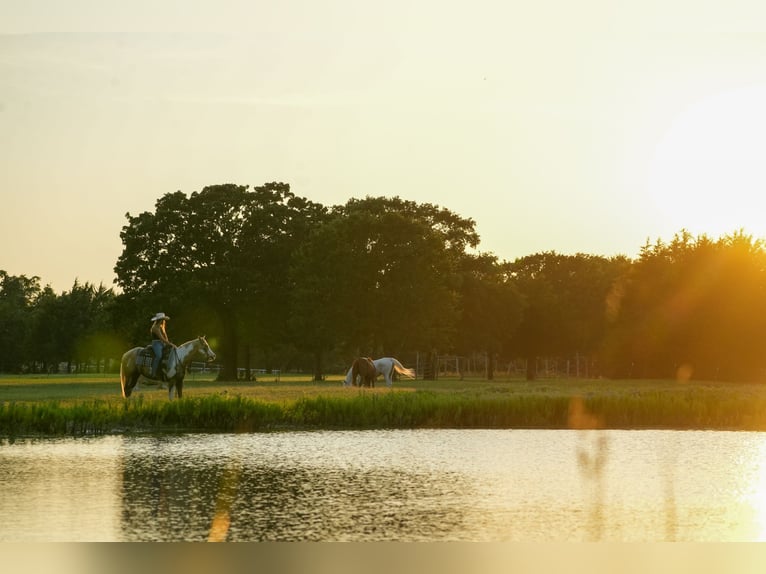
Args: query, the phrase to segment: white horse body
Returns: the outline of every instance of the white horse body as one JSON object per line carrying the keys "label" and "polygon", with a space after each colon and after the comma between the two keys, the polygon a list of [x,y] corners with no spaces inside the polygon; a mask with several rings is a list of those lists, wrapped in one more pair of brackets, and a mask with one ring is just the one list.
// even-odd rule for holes
{"label": "white horse body", "polygon": [[[392,375],[394,371],[409,378],[414,379],[416,375],[414,370],[410,368],[405,368],[397,359],[390,357],[385,357],[373,360],[377,373],[383,375],[387,386],[392,386]],[[350,368],[343,383],[344,386],[351,386],[352,368]]]}

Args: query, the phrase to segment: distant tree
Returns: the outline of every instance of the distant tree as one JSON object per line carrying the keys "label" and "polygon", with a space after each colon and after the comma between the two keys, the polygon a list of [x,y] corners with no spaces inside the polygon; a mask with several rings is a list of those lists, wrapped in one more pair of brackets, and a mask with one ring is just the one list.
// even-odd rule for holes
{"label": "distant tree", "polygon": [[660,240],[644,246],[638,259],[618,284],[611,300],[612,313],[606,348],[611,374],[617,376],[690,378],[728,380],[762,380],[765,362],[763,350],[766,346],[766,331],[763,318],[766,314],[766,251],[763,243],[740,231],[714,240],[705,235],[695,237],[683,229],[668,244]]}
{"label": "distant tree", "polygon": [[62,356],[67,363],[79,365],[87,358],[78,354],[78,345],[88,334],[92,318],[92,307],[93,289],[91,284],[81,284],[76,279],[71,290],[63,292],[58,299],[58,306],[60,313],[55,328],[59,338],[58,343]]}
{"label": "distant tree", "polygon": [[487,377],[494,380],[494,358],[501,354],[510,352],[513,337],[521,321],[524,308],[524,301],[516,285],[507,279],[503,267],[494,255],[484,254],[464,258],[461,274],[462,278],[460,291],[461,309],[460,318],[456,332],[456,347],[459,353],[468,355],[475,352],[486,353],[489,359],[487,367]]}
{"label": "distant tree", "polygon": [[314,377],[322,376],[322,358],[332,352],[345,353],[347,359],[357,355],[400,355],[403,351],[428,350],[449,347],[459,312],[457,272],[467,246],[475,246],[478,241],[473,222],[462,218],[445,209],[428,204],[421,205],[398,198],[368,197],[362,200],[352,198],[346,205],[335,207],[331,219],[313,231],[299,252],[292,274],[292,303],[291,324],[299,344],[311,351],[315,358]]}
{"label": "distant tree", "polygon": [[35,304],[30,323],[30,330],[27,337],[32,365],[40,364],[44,370],[51,370],[56,368],[58,363],[66,359],[66,354],[63,347],[61,334],[66,327],[61,309],[59,296],[47,285],[37,298]]}
{"label": "distant tree", "polygon": [[32,323],[32,316],[35,303],[41,292],[39,277],[13,276],[0,269],[0,372],[19,372],[30,357],[30,350],[28,346],[28,340]]}
{"label": "distant tree", "polygon": [[117,334],[115,316],[116,308],[115,304],[116,296],[112,289],[107,289],[102,283],[97,287],[86,283],[89,292],[88,303],[89,310],[85,333],[76,341],[75,355],[82,360],[95,362],[97,369],[106,371],[109,366],[109,360],[117,361],[128,347],[126,340]]}
{"label": "distant tree", "polygon": [[66,362],[69,366],[85,364],[93,361],[99,364],[109,358],[117,359],[122,351],[116,339],[113,326],[112,304],[115,296],[113,291],[101,285],[97,288],[88,282],[82,284],[76,279],[71,290],[56,294],[48,287],[41,292],[36,301],[32,316],[31,327],[28,339],[33,360],[44,365],[48,368],[53,368],[60,362]]}
{"label": "distant tree", "polygon": [[354,303],[354,293],[355,275],[364,264],[356,262],[344,228],[346,221],[337,216],[312,230],[304,244],[296,252],[290,274],[289,288],[291,309],[288,322],[292,339],[298,347],[310,353],[313,358],[312,364],[313,378],[318,381],[323,379],[325,359],[350,337],[348,310]]}
{"label": "distant tree", "polygon": [[521,322],[513,343],[521,355],[527,358],[527,379],[535,379],[537,358],[543,356],[558,356],[578,353],[589,354],[597,352],[601,344],[606,327],[607,309],[607,297],[617,279],[629,266],[629,260],[624,257],[608,258],[584,254],[563,255],[552,252],[544,252],[520,258],[508,265],[508,273],[525,299],[526,304]]}
{"label": "distant tree", "polygon": [[464,218],[444,208],[430,204],[419,204],[398,198],[368,197],[363,200],[352,199],[339,211],[345,216],[348,241],[356,254],[348,266],[355,271],[355,296],[345,324],[358,348],[378,353],[397,354],[406,349],[430,350],[450,347],[459,313],[459,269],[468,247],[477,247],[479,240],[473,220]]}

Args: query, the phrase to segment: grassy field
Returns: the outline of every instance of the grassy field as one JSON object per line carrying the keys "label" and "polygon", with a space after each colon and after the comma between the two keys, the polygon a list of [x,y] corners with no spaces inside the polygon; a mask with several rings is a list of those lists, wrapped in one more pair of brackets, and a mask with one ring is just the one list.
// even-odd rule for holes
{"label": "grassy field", "polygon": [[129,400],[122,399],[117,375],[31,375],[18,377],[0,375],[0,435],[10,436],[169,431],[250,432],[285,429],[414,428],[648,428],[766,430],[766,385],[737,383],[624,380],[561,379],[530,381],[515,379],[496,380],[444,378],[434,381],[398,381],[391,390],[381,383],[374,389],[343,388],[340,374],[318,383],[306,376],[282,375],[278,381],[266,376],[256,382],[218,383],[210,376],[187,375],[183,400],[168,401],[167,391],[156,386],[142,386]]}

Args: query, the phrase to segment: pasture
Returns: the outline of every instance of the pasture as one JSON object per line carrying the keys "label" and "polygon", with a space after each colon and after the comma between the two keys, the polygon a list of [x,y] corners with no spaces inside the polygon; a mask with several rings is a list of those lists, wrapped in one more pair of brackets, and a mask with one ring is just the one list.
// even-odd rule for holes
{"label": "pasture", "polygon": [[118,375],[72,375],[0,376],[0,436],[182,431],[249,432],[289,429],[426,428],[656,428],[738,430],[766,430],[766,384],[656,380],[553,379],[533,381],[503,378],[497,380],[445,378],[432,381],[402,379],[389,388],[379,378],[374,388],[342,387],[342,373],[313,383],[308,375],[281,375],[277,381],[267,375],[254,382],[218,382],[210,375],[188,374],[183,399],[168,401],[166,389],[142,384],[130,399],[122,399]]}

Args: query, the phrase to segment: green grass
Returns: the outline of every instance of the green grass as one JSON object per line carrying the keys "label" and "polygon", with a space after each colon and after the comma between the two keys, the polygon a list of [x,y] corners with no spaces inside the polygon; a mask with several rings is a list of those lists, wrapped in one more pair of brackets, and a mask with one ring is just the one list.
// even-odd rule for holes
{"label": "green grass", "polygon": [[509,379],[494,380],[445,378],[435,381],[399,381],[392,390],[380,385],[374,389],[343,388],[340,375],[318,383],[305,376],[282,376],[279,381],[219,383],[208,377],[187,377],[182,400],[168,401],[166,389],[145,385],[128,400],[121,398],[118,376],[58,375],[50,376],[0,376],[0,436],[101,434],[105,433],[187,431],[226,432],[255,432],[289,429],[450,428],[646,428],[766,430],[766,385],[741,383],[571,379],[529,381]]}

